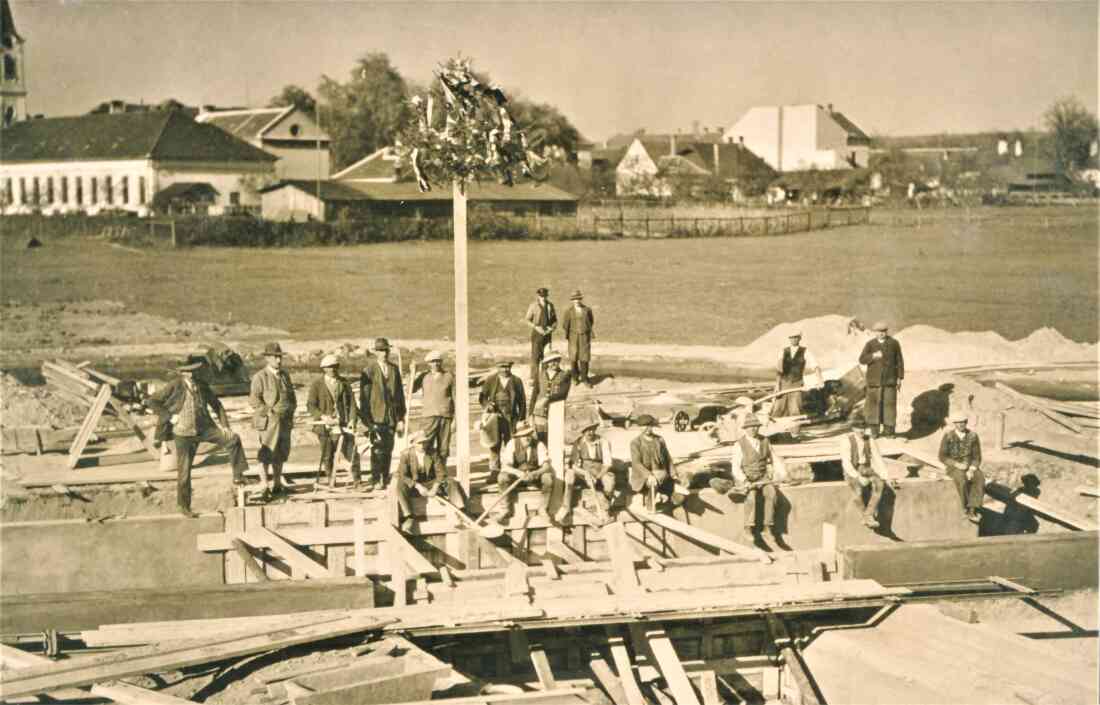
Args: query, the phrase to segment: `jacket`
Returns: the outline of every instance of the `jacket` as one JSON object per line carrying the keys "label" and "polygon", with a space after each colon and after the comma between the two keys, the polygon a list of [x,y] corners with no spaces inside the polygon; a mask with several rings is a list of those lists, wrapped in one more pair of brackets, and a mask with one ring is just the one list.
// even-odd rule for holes
{"label": "jacket", "polygon": [[[867,366],[866,380],[869,387],[885,387],[896,386],[898,382],[904,378],[904,362],[900,345],[894,338],[888,337],[881,342],[876,338],[869,340],[865,345],[859,359],[860,364]],[[882,352],[882,357],[874,358],[874,352]]]}
{"label": "jacket", "polygon": [[423,465],[418,458],[414,448],[408,448],[401,454],[398,462],[397,475],[401,482],[407,487],[411,487],[418,483],[426,484],[427,488],[431,490],[445,479],[445,473],[441,465],[431,454],[425,453]]}
{"label": "jacket", "polygon": [[[533,326],[539,325],[541,319],[544,324],[542,327],[549,328],[548,336],[556,328],[558,321],[556,309],[552,303],[548,300],[546,302],[546,315],[544,321],[542,314],[542,307],[537,299],[529,305],[524,320]],[[532,328],[531,332],[533,336],[537,336],[541,337],[543,334],[536,331]]]}
{"label": "jacket", "polygon": [[276,409],[283,408],[287,410],[282,415],[287,428],[292,427],[294,411],[297,407],[297,399],[288,373],[284,370],[280,370],[278,374],[284,381],[287,397],[283,398],[280,385],[268,366],[252,376],[250,395],[250,403],[254,412],[254,425],[256,429],[262,431],[267,428],[269,418],[278,413]]}
{"label": "jacket", "polygon": [[938,457],[948,468],[967,469],[972,465],[980,469],[982,459],[980,441],[976,433],[968,429],[965,435],[961,439],[955,430],[951,429],[946,432],[941,440]]}
{"label": "jacket", "polygon": [[641,490],[650,475],[656,476],[659,482],[664,481],[672,473],[672,464],[671,457],[666,444],[662,437],[654,435],[651,441],[647,441],[644,433],[633,439],[630,445],[631,454],[630,481],[631,488],[636,492]]}
{"label": "jacket", "polygon": [[[159,415],[153,440],[162,441],[171,437],[170,419],[182,409],[186,392],[182,376],[169,382],[161,389],[148,398],[147,405]],[[205,382],[195,379],[193,381],[198,399],[198,406],[210,409],[218,419],[218,423],[224,428],[229,429],[229,421],[223,406],[209,386]]]}
{"label": "jacket", "polygon": [[360,396],[359,411],[361,420],[368,428],[378,424],[393,427],[404,420],[406,412],[406,402],[400,371],[396,365],[387,361],[387,375],[383,377],[380,363],[375,359],[363,369],[360,380]]}
{"label": "jacket", "polygon": [[316,377],[311,381],[307,397],[307,409],[313,420],[315,426],[319,426],[322,416],[337,417],[341,426],[354,428],[357,421],[357,411],[354,397],[349,383],[341,377],[337,377],[337,390],[335,403],[323,375]]}
{"label": "jacket", "polygon": [[560,368],[554,378],[550,379],[548,375],[548,368],[544,368],[539,374],[540,383],[536,391],[536,396],[532,403],[534,416],[547,416],[549,404],[556,401],[562,401],[567,398],[571,387],[572,377],[565,369]]}
{"label": "jacket", "polygon": [[593,336],[594,316],[591,307],[583,306],[579,312],[575,306],[570,306],[562,316],[562,325],[563,331],[568,341],[568,354],[571,359],[583,361],[591,359],[591,343]]}
{"label": "jacket", "polygon": [[510,408],[501,408],[497,405],[499,411],[510,421],[526,418],[527,408],[526,397],[522,381],[516,375],[510,375],[506,383],[498,374],[493,374],[483,382],[479,395],[479,402],[484,409],[494,402],[500,394],[510,398]]}

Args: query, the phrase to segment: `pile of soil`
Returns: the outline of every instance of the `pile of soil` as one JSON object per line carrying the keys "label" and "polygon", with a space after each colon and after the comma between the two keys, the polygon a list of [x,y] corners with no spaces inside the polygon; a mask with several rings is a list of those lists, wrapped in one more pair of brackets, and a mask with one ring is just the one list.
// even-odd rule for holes
{"label": "pile of soil", "polygon": [[52,392],[45,386],[31,386],[23,385],[11,375],[0,372],[0,427],[9,428],[27,426],[58,428],[74,427],[80,424],[88,410]]}

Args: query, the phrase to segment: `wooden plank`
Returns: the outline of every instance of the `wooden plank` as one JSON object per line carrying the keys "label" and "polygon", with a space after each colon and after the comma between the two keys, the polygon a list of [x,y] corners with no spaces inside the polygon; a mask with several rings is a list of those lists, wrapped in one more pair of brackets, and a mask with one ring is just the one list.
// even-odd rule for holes
{"label": "wooden plank", "polygon": [[61,377],[70,381],[84,388],[89,392],[93,394],[97,393],[100,387],[99,383],[94,382],[87,377],[83,371],[73,366],[62,360],[56,360],[53,362],[44,361],[41,368],[45,377],[47,372],[52,375]]}
{"label": "wooden plank", "polygon": [[102,698],[106,698],[123,705],[194,705],[195,701],[179,698],[166,694],[131,685],[123,682],[115,682],[108,684],[94,684],[91,690],[91,694]]}
{"label": "wooden plank", "polygon": [[608,545],[608,552],[612,564],[613,576],[613,584],[616,594],[635,594],[644,591],[635,568],[635,553],[628,544],[621,524],[616,522],[604,526],[601,531]]}
{"label": "wooden plank", "polygon": [[614,705],[630,705],[622,684],[600,652],[593,649],[589,655],[589,668],[595,676],[597,681],[611,700]]}
{"label": "wooden plank", "polygon": [[1024,594],[1034,594],[1037,592],[1033,589],[1010,580],[999,576],[989,576],[989,580],[994,583],[1010,590]]}
{"label": "wooden plank", "polygon": [[628,705],[647,705],[646,701],[634,676],[632,663],[622,634],[618,626],[609,626],[604,629],[607,636],[607,643],[621,684],[627,701]]}
{"label": "wooden plank", "polygon": [[560,559],[568,564],[582,564],[588,562],[584,556],[568,545],[560,541],[549,541],[545,548],[546,552]]}
{"label": "wooden plank", "polygon": [[111,388],[107,385],[103,385],[96,396],[91,408],[82,423],[77,435],[69,449],[69,453],[67,465],[68,469],[75,469],[85,448],[101,417],[103,412],[111,398]]}
{"label": "wooden plank", "polygon": [[555,679],[542,643],[535,643],[530,646],[530,659],[533,666],[541,687],[544,690],[553,690],[557,687]]}
{"label": "wooden plank", "polygon": [[118,418],[130,428],[133,433],[139,440],[152,459],[157,460],[160,456],[160,452],[153,444],[153,440],[146,432],[126,410],[124,404],[112,396],[109,400],[109,403]]}
{"label": "wooden plank", "polygon": [[1100,491],[1097,487],[1083,486],[1078,486],[1076,489],[1077,492],[1082,495],[1094,497],[1100,497]]}
{"label": "wooden plank", "polygon": [[515,561],[508,565],[505,573],[504,594],[507,597],[521,596],[526,597],[530,595],[531,590],[527,573],[527,566],[523,563],[519,561]]}
{"label": "wooden plank", "polygon": [[77,367],[85,372],[91,377],[105,383],[115,386],[121,384],[121,380],[117,378],[101,372],[87,365],[78,365]]}
{"label": "wooden plank", "polygon": [[1078,531],[1094,531],[1100,529],[1100,525],[1090,520],[1070,513],[1042,502],[1028,495],[1021,493],[1014,493],[1007,487],[994,483],[987,483],[985,487],[985,493],[991,497],[1005,503],[1013,501],[1046,518]]}
{"label": "wooden plank", "polygon": [[[0,670],[7,671],[45,667],[52,666],[55,662],[43,656],[32,654],[11,646],[0,644]],[[88,696],[84,691],[73,689],[60,689],[49,692],[44,698],[47,703],[53,699],[60,700],[83,700]],[[7,679],[8,675],[0,675],[0,681]]]}
{"label": "wooden plank", "polygon": [[825,701],[819,697],[818,692],[802,659],[797,649],[788,646],[781,649],[780,654],[787,669],[791,675],[799,694],[799,702],[803,705],[825,705]]}
{"label": "wooden plank", "polygon": [[564,687],[551,690],[542,690],[518,693],[505,693],[452,698],[444,698],[404,703],[400,705],[475,705],[484,704],[488,705],[497,704],[506,705],[512,703],[524,703],[555,698],[564,698],[575,697],[577,705],[584,705],[583,697],[586,693],[586,689],[582,687]]}
{"label": "wooden plank", "polygon": [[153,646],[113,654],[29,669],[12,674],[0,684],[0,698],[10,698],[122,678],[132,675],[175,670],[188,666],[230,659],[351,634],[372,631],[384,627],[388,622],[372,617],[344,617],[293,629],[277,629],[272,632],[240,635],[214,640],[207,639],[175,644],[163,647]]}
{"label": "wooden plank", "polygon": [[[279,532],[285,539],[299,545],[329,545],[338,544],[349,545],[354,543],[354,526],[350,523],[327,526],[322,528],[303,526],[282,527]],[[197,548],[201,551],[216,552],[232,550],[232,535],[221,532],[213,533],[199,534],[196,541]],[[368,543],[384,541],[387,535],[381,522],[367,521],[364,540]],[[266,537],[251,526],[247,526],[242,537],[251,546],[258,548],[274,548],[266,543]],[[422,523],[421,530],[412,535],[440,535],[455,531],[443,521],[427,526]],[[160,479],[172,479],[173,475]],[[257,506],[249,509],[259,509]]]}
{"label": "wooden plank", "polygon": [[561,574],[555,562],[549,559],[545,559],[541,561],[546,576],[551,580],[561,580]]}
{"label": "wooden plank", "polygon": [[353,513],[353,521],[354,541],[353,545],[354,557],[354,569],[356,577],[365,577],[366,573],[365,538],[366,532],[364,515],[365,511],[363,505],[358,503],[354,508]]}
{"label": "wooden plank", "polygon": [[663,514],[653,513],[631,508],[626,510],[640,520],[657,524],[673,532],[721,550],[734,555],[756,558],[761,562],[770,563],[773,559],[766,552],[745,546],[719,536],[703,529],[689,525]]}
{"label": "wooden plank", "polygon": [[1096,420],[1100,420],[1100,410],[1095,405],[1091,406],[1086,404],[1071,402],[1062,402],[1055,400],[1019,393],[1026,399],[1031,402],[1045,407],[1053,411],[1066,415],[1074,416]]}
{"label": "wooden plank", "polygon": [[321,565],[277,534],[264,527],[257,527],[248,531],[249,534],[256,533],[264,536],[268,545],[294,570],[309,578],[320,579],[329,577],[327,566]]}
{"label": "wooden plank", "polygon": [[703,705],[722,705],[723,701],[718,691],[717,676],[714,670],[706,670],[691,673],[690,677],[698,679],[700,692],[702,696]]}
{"label": "wooden plank", "polygon": [[632,622],[627,625],[638,666],[639,680],[644,683],[657,679],[660,675],[657,665],[656,658],[653,653],[647,637],[645,626],[640,622]]}
{"label": "wooden plank", "polygon": [[651,651],[677,705],[700,705],[694,689],[670,640],[663,628],[658,627],[646,630],[646,637]]}
{"label": "wooden plank", "polygon": [[1018,392],[999,381],[994,384],[996,389],[1009,396],[1023,405],[1039,413],[1058,424],[1078,434],[1082,433],[1083,429],[1077,424],[1067,417],[1050,410],[1046,405],[1033,400]]}
{"label": "wooden plank", "polygon": [[385,541],[391,544],[396,549],[396,555],[402,559],[410,570],[412,575],[435,575],[439,571],[391,525],[383,524],[381,528],[385,535]]}
{"label": "wooden plank", "polygon": [[256,560],[246,543],[240,539],[235,539],[233,543],[234,547],[234,551],[240,558],[246,570],[256,582],[267,582],[268,579],[263,569]]}

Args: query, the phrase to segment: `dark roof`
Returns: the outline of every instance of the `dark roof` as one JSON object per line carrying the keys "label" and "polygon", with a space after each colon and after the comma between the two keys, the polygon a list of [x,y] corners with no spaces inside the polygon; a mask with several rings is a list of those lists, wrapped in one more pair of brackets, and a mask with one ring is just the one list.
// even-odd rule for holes
{"label": "dark roof", "polygon": [[742,178],[759,173],[774,174],[774,170],[762,159],[741,144],[698,142],[676,139],[676,155],[670,155],[671,141],[666,139],[655,140],[642,138],[642,145],[661,169],[669,170],[687,174],[694,173],[715,174],[715,148],[718,152],[717,177],[725,179]]}
{"label": "dark roof", "polygon": [[848,133],[848,145],[854,145],[858,144],[867,145],[871,143],[870,137],[843,114],[836,111],[831,111],[831,117]]}
{"label": "dark roof", "polygon": [[0,133],[0,162],[51,162],[85,160],[153,159],[158,160],[222,162],[273,162],[276,157],[211,125],[198,123],[180,111],[99,114],[72,117],[29,120],[15,123]]}
{"label": "dark roof", "polygon": [[[449,201],[453,198],[450,188],[437,189],[424,193],[420,192],[416,184],[411,182],[384,183],[329,181],[320,181],[322,201],[397,201],[416,202]],[[577,197],[548,184],[519,183],[511,187],[495,183],[470,184],[468,191],[468,201],[534,201],[577,202]],[[260,190],[262,194],[289,186],[310,194],[317,194],[318,182],[309,180],[284,180]]]}
{"label": "dark roof", "polygon": [[157,192],[154,196],[154,202],[182,199],[187,200],[198,200],[214,198],[219,195],[217,189],[207,182],[176,182]]}
{"label": "dark roof", "polygon": [[17,32],[10,6],[9,0],[0,0],[0,44],[3,48],[10,49],[14,48],[15,41],[23,41],[23,38]]}
{"label": "dark roof", "polygon": [[592,159],[593,163],[598,162],[605,162],[613,167],[618,165],[625,153],[629,145],[597,149],[592,151]]}
{"label": "dark roof", "polygon": [[288,108],[284,107],[276,107],[239,111],[234,111],[223,114],[215,112],[202,115],[200,122],[215,125],[228,133],[246,140],[250,140],[260,136],[262,130],[266,127]]}
{"label": "dark roof", "polygon": [[722,142],[722,133],[719,129],[712,132],[694,133],[647,133],[643,128],[630,134],[617,134],[607,140],[606,144],[608,149],[628,147],[636,137],[644,141],[663,142],[667,145],[672,137],[676,138],[677,142],[712,143]]}

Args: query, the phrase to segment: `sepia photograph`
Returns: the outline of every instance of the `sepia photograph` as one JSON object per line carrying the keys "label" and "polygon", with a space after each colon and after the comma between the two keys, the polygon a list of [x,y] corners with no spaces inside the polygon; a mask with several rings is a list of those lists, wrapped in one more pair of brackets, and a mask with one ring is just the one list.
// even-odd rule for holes
{"label": "sepia photograph", "polygon": [[742,1],[0,0],[0,703],[107,705],[1096,705],[1100,697],[1100,0],[750,0]]}

